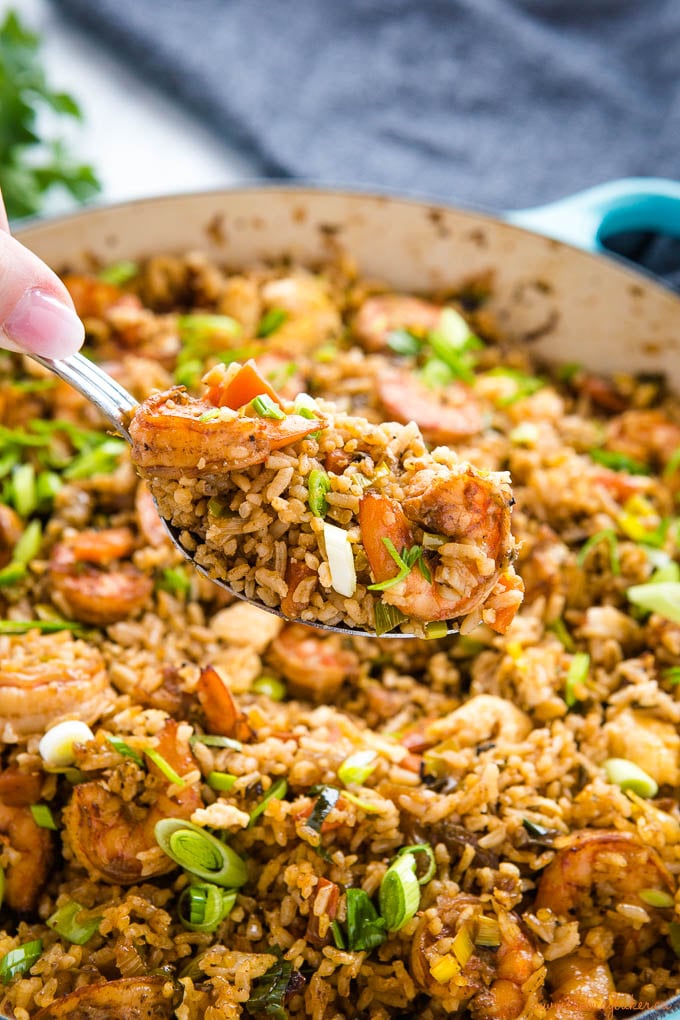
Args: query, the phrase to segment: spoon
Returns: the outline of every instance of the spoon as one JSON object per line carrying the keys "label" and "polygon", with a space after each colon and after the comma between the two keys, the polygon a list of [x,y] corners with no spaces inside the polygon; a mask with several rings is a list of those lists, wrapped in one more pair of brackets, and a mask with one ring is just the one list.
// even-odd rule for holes
{"label": "spoon", "polygon": [[[114,379],[99,367],[81,354],[77,353],[62,360],[50,359],[33,354],[27,355],[43,367],[76,389],[80,394],[97,408],[119,434],[132,446],[132,439],[127,426],[130,416],[139,406],[138,401]],[[233,591],[225,582],[210,575],[193,557],[180,541],[180,532],[161,516],[161,520],[171,540],[193,567],[213,583],[218,585],[235,597],[248,602],[289,622],[293,622],[278,609],[247,598],[243,592]],[[307,626],[347,636],[376,636],[373,632],[363,629],[354,629],[344,624],[335,626],[316,621],[298,621]],[[380,636],[387,637],[404,638],[418,636],[398,631],[393,631]],[[457,628],[449,627],[448,634],[457,633]],[[200,538],[195,536],[198,544]]]}

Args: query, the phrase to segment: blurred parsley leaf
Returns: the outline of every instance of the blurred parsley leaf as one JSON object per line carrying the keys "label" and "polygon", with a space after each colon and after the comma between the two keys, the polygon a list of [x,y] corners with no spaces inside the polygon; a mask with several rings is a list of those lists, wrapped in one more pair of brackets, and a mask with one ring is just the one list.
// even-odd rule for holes
{"label": "blurred parsley leaf", "polygon": [[47,193],[55,186],[65,187],[77,201],[84,202],[100,191],[100,184],[92,168],[74,161],[62,140],[42,137],[39,133],[40,114],[47,110],[54,119],[66,117],[81,120],[81,110],[72,96],[51,89],[39,60],[41,42],[38,35],[28,30],[21,22],[15,11],[9,11],[0,28],[0,184],[9,218],[14,219],[35,214],[41,210]]}

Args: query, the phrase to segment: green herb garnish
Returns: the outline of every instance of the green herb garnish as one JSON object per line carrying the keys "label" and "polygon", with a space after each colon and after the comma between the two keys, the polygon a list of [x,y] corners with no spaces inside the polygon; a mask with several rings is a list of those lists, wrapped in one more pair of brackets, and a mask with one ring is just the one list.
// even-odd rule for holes
{"label": "green herb garnish", "polygon": [[103,916],[89,916],[85,908],[78,901],[72,900],[60,907],[47,919],[46,924],[66,940],[77,945],[85,945],[98,931]]}
{"label": "green herb garnish", "polygon": [[621,471],[633,474],[647,475],[651,473],[648,465],[617,451],[612,451],[599,448],[594,448],[588,451],[592,460],[599,464],[616,471]]}
{"label": "green herb garnish", "polygon": [[279,958],[264,974],[253,982],[251,989],[251,994],[246,1004],[247,1012],[263,1013],[281,1020],[286,1020],[287,1014],[285,1007],[285,999],[293,974],[292,963]]}
{"label": "green herb garnish", "polygon": [[190,931],[207,932],[215,932],[222,921],[229,915],[235,904],[237,895],[236,890],[224,889],[217,885],[205,882],[192,884],[185,888],[180,895],[178,903],[178,915],[184,928]]}
{"label": "green herb garnish", "polygon": [[286,778],[280,778],[273,782],[271,786],[259,803],[251,812],[248,824],[249,829],[263,813],[268,803],[274,799],[283,799],[287,792],[288,786]]}
{"label": "green herb garnish", "polygon": [[324,517],[328,509],[328,503],[325,496],[331,491],[331,483],[329,475],[324,471],[320,469],[313,469],[308,476],[308,501],[309,507],[313,515],[317,517]]}
{"label": "green herb garnish", "polygon": [[98,272],[98,278],[103,282],[117,286],[121,286],[135,278],[139,272],[139,267],[138,263],[130,260],[120,260],[105,267]]}
{"label": "green herb garnish", "polygon": [[64,188],[79,202],[87,201],[99,191],[100,185],[91,167],[74,161],[63,142],[47,133],[45,126],[54,123],[81,119],[81,111],[74,98],[66,93],[54,91],[48,81],[41,59],[41,39],[20,21],[16,12],[9,11],[0,27],[0,176],[5,204],[10,219],[33,215],[41,211],[48,196],[57,188]]}
{"label": "green herb garnish", "polygon": [[139,767],[143,767],[143,760],[140,754],[126,743],[123,739],[116,736],[108,736],[107,739],[111,745],[121,756],[129,758],[135,762]]}
{"label": "green herb garnish", "polygon": [[400,555],[389,537],[383,537],[382,540],[390,555],[399,569],[398,573],[392,578],[368,585],[368,590],[379,591],[388,590],[405,579],[417,563],[426,581],[431,584],[432,578],[428,567],[423,557],[423,546],[417,545],[403,549]]}
{"label": "green herb garnish", "polygon": [[405,329],[395,329],[387,333],[386,338],[387,346],[394,352],[404,356],[416,356],[421,350],[423,345],[423,341],[412,333]]}
{"label": "green herb garnish", "polygon": [[6,986],[14,977],[26,973],[39,958],[42,952],[42,940],[38,939],[26,943],[6,953],[0,961],[0,979]]}
{"label": "green herb garnish", "polygon": [[266,311],[260,320],[257,328],[256,335],[259,338],[266,338],[278,330],[288,318],[288,311],[280,307],[272,307]]}
{"label": "green herb garnish", "polygon": [[245,863],[232,848],[205,830],[190,822],[182,819],[165,818],[157,822],[154,830],[157,842],[163,851],[185,870],[204,880],[226,888],[237,888],[245,883],[247,876]]}
{"label": "green herb garnish", "polygon": [[276,420],[284,420],[286,416],[279,406],[266,394],[261,394],[253,399],[249,405],[253,412],[256,416]]}
{"label": "green herb garnish", "polygon": [[396,607],[381,601],[376,603],[374,611],[375,617],[375,632],[377,636],[388,633],[407,620],[409,619],[403,612]]}
{"label": "green herb garnish", "polygon": [[365,890],[354,888],[347,888],[346,895],[347,919],[346,924],[348,948],[352,951],[368,951],[379,946],[386,940],[386,923],[384,918],[379,916],[377,911]]}

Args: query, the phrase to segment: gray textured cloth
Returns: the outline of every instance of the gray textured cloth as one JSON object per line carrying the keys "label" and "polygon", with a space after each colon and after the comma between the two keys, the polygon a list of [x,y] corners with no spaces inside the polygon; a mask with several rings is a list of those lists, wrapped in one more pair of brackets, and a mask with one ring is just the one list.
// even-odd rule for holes
{"label": "gray textured cloth", "polygon": [[262,174],[349,185],[388,187],[497,210],[538,204],[601,181],[627,175],[679,176],[680,172],[680,6],[678,0],[430,0],[53,0],[62,10],[186,105],[255,160]]}

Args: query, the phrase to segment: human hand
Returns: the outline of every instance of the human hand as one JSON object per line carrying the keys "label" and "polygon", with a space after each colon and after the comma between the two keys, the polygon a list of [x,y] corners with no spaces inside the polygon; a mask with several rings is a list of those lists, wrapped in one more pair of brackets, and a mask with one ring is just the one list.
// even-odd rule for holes
{"label": "human hand", "polygon": [[12,351],[37,354],[52,359],[60,359],[76,352],[84,341],[84,327],[76,313],[69,293],[56,274],[41,260],[11,236],[5,209],[0,195],[0,324],[0,347]]}

